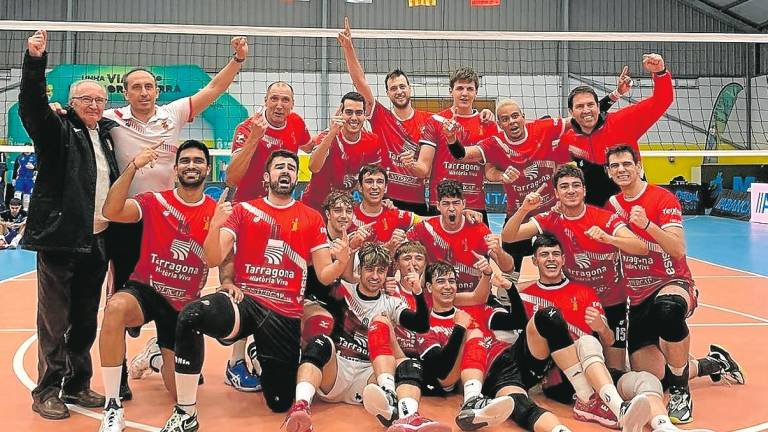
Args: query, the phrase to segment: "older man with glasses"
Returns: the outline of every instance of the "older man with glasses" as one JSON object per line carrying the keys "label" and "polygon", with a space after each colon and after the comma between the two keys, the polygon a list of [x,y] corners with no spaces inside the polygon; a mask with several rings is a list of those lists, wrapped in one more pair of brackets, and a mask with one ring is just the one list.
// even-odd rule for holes
{"label": "older man with glasses", "polygon": [[118,170],[109,133],[117,124],[102,117],[107,100],[105,89],[96,81],[82,80],[71,84],[67,115],[58,115],[49,107],[46,94],[47,32],[41,29],[28,39],[28,49],[24,56],[19,101],[19,113],[24,126],[32,139],[40,164],[37,181],[30,204],[26,230],[20,246],[37,252],[38,296],[37,314],[38,340],[38,382],[32,393],[34,403],[32,409],[46,419],[63,419],[70,415],[65,403],[77,404],[86,407],[101,407],[105,398],[89,389],[92,372],[90,349],[96,337],[98,307],[107,265],[103,235],[108,223],[101,210],[111,183],[117,178]]}

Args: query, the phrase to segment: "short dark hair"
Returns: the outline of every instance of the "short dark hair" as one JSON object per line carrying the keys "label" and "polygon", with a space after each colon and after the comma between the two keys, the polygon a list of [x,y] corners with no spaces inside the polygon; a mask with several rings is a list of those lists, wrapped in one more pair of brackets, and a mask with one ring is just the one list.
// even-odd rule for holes
{"label": "short dark hair", "polygon": [[562,246],[558,239],[552,234],[548,232],[544,232],[536,237],[533,243],[533,250],[535,255],[539,248],[548,247],[553,247],[558,246],[562,252]]}
{"label": "short dark hair", "polygon": [[276,81],[269,84],[269,85],[266,90],[266,94],[268,94],[272,87],[277,85],[278,86],[286,86],[290,89],[292,94],[294,93],[293,87],[287,82],[285,81]]}
{"label": "short dark hair", "polygon": [[639,161],[637,153],[632,147],[626,144],[620,144],[611,147],[607,149],[606,154],[606,165],[608,164],[608,160],[611,155],[623,153],[629,153],[632,157],[634,163],[637,163]]}
{"label": "short dark hair", "polygon": [[408,77],[405,72],[404,73],[401,69],[395,68],[397,69],[394,69],[385,76],[385,89],[388,90],[388,84],[389,80],[400,76],[404,77],[406,79],[406,83],[410,86],[409,78]]}
{"label": "short dark hair", "polygon": [[371,175],[380,173],[384,175],[385,183],[388,183],[388,175],[385,169],[383,169],[380,165],[376,164],[365,164],[360,170],[358,176],[358,184],[363,184],[363,179],[365,175]]}
{"label": "short dark hair", "polygon": [[598,98],[596,93],[592,87],[588,86],[578,86],[570,91],[568,98],[568,108],[571,109],[573,108],[573,100],[576,95],[581,94],[591,94],[597,104]]}
{"label": "short dark hair", "polygon": [[360,93],[352,91],[347,93],[342,97],[341,102],[342,109],[346,100],[350,100],[358,102],[362,102],[363,106],[363,109],[366,110],[366,103],[365,99]]}
{"label": "short dark hair", "polygon": [[12,197],[9,203],[9,206],[21,206],[22,204],[22,200],[16,197],[13,198]]}
{"label": "short dark hair", "polygon": [[457,275],[456,269],[450,264],[445,261],[437,261],[428,265],[427,266],[425,272],[425,281],[429,283],[434,283],[434,278],[447,274],[452,274],[455,278]]}
{"label": "short dark hair", "polygon": [[296,163],[297,169],[299,165],[299,159],[296,153],[286,150],[282,149],[280,150],[276,150],[271,153],[267,160],[265,164],[265,172],[269,172],[272,163],[275,159],[279,157],[292,159]]}
{"label": "short dark hair", "polygon": [[472,81],[475,85],[475,89],[479,89],[479,77],[472,67],[462,67],[456,70],[450,74],[449,79],[449,86],[452,90],[454,85],[457,81]]}
{"label": "short dark hair", "polygon": [[206,160],[206,164],[210,166],[210,153],[208,147],[203,143],[199,141],[195,140],[187,140],[182,143],[178,148],[176,153],[175,162],[178,166],[180,156],[183,151],[188,149],[193,148],[201,150],[204,154]]}
{"label": "short dark hair", "polygon": [[451,179],[444,179],[438,183],[436,187],[437,197],[438,202],[444,198],[457,198],[464,199],[463,191],[463,187],[461,183],[455,180]]}
{"label": "short dark hair", "polygon": [[328,194],[323,203],[321,207],[324,211],[328,211],[337,205],[338,201],[339,202],[346,204],[350,207],[354,207],[354,201],[351,194],[347,191],[334,189]]}
{"label": "short dark hair", "polygon": [[415,252],[424,255],[426,258],[426,249],[424,245],[418,241],[406,241],[398,246],[395,251],[393,257],[394,260],[397,261],[401,255]]}
{"label": "short dark hair", "polygon": [[553,185],[556,189],[559,179],[566,177],[574,177],[580,179],[583,184],[585,180],[583,172],[580,168],[570,164],[564,164],[559,167],[555,173],[553,177]]}
{"label": "short dark hair", "polygon": [[128,77],[132,74],[136,72],[143,71],[148,73],[152,77],[156,85],[157,81],[155,74],[148,69],[144,67],[134,67],[123,75],[122,79],[123,91],[126,91],[128,87]]}

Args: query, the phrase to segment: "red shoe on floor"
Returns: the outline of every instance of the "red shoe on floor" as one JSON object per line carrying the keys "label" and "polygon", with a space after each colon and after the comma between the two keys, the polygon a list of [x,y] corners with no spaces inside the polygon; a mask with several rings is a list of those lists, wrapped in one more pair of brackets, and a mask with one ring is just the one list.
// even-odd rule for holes
{"label": "red shoe on floor", "polygon": [[421,416],[418,412],[417,412],[409,416],[396,420],[387,430],[387,432],[451,432],[452,428],[448,426]]}
{"label": "red shoe on floor", "polygon": [[585,422],[593,422],[598,423],[605,427],[616,429],[620,429],[617,418],[602,400],[597,393],[593,393],[589,401],[585,403],[577,398],[573,408],[574,419]]}
{"label": "red shoe on floor", "polygon": [[313,428],[311,418],[311,412],[308,401],[298,400],[292,406],[286,415],[283,425],[286,427],[286,432],[312,432]]}

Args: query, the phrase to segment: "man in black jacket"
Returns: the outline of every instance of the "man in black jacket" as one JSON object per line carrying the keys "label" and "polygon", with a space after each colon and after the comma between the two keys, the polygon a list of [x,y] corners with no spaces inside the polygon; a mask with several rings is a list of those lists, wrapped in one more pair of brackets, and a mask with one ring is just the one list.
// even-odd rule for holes
{"label": "man in black jacket", "polygon": [[98,407],[104,405],[104,397],[90,390],[92,371],[90,349],[96,337],[98,305],[107,265],[104,248],[103,233],[109,223],[100,212],[110,185],[118,175],[109,131],[117,123],[101,118],[107,99],[105,89],[93,80],[82,80],[71,84],[69,99],[71,107],[66,115],[59,116],[49,108],[46,92],[45,71],[47,60],[45,31],[37,31],[28,41],[28,49],[24,56],[19,102],[19,113],[25,128],[32,139],[41,165],[30,205],[26,231],[21,246],[37,252],[38,294],[37,320],[38,334],[38,383],[33,392],[33,410],[48,419],[61,419],[70,416],[65,402],[88,407]]}

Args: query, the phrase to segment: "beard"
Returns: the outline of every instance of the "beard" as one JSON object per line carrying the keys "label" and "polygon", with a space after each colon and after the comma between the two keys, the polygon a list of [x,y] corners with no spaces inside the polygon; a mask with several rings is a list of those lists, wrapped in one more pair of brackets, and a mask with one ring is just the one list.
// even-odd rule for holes
{"label": "beard", "polygon": [[276,195],[292,195],[293,191],[294,191],[296,186],[296,182],[290,182],[290,179],[288,185],[280,183],[280,177],[275,181],[270,181],[268,185],[269,185],[269,190]]}
{"label": "beard", "polygon": [[184,175],[178,175],[177,180],[181,187],[186,188],[192,189],[196,188],[200,186],[205,182],[206,178],[202,173],[199,173],[199,177],[195,180],[185,180]]}

